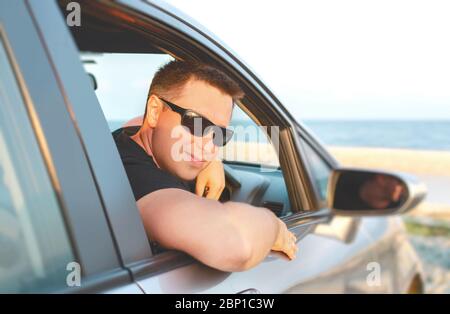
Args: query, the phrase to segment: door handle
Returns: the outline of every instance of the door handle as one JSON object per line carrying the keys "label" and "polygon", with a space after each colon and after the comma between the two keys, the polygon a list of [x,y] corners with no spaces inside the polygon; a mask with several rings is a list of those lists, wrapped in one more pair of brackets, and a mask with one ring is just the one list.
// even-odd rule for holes
{"label": "door handle", "polygon": [[262,293],[258,290],[254,288],[249,288],[237,293],[238,294],[259,294]]}

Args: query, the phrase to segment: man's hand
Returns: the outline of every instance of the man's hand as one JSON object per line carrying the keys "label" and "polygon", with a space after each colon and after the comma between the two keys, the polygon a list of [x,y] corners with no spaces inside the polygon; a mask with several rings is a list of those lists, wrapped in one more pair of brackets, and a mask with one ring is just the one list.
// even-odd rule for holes
{"label": "man's hand", "polygon": [[225,186],[225,175],[223,165],[220,160],[212,160],[208,166],[201,171],[197,177],[196,182],[196,194],[201,197],[204,196],[209,199],[218,200]]}
{"label": "man's hand", "polygon": [[363,184],[360,190],[360,197],[369,205],[376,209],[387,209],[392,202],[398,202],[402,196],[404,192],[404,188],[399,181],[391,177],[383,175],[376,175],[370,180],[369,180]]}
{"label": "man's hand", "polygon": [[279,230],[277,238],[271,250],[275,251],[279,251],[285,253],[291,260],[295,258],[298,248],[296,244],[296,236],[291,232],[287,228],[286,224],[282,220],[278,219],[279,225]]}

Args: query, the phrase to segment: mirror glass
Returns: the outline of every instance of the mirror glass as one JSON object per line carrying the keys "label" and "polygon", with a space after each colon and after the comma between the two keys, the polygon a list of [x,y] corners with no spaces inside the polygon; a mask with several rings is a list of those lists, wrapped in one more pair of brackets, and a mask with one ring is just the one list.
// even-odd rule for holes
{"label": "mirror glass", "polygon": [[406,185],[403,180],[393,175],[375,172],[348,170],[339,173],[335,186],[333,202],[333,208],[339,210],[344,210],[348,211],[355,210],[381,210],[392,211],[403,206],[407,199],[408,190]]}

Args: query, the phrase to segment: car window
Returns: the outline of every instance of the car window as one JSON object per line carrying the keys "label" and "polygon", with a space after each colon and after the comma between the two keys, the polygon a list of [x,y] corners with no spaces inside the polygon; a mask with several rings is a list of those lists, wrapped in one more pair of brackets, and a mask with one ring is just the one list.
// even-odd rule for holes
{"label": "car window", "polygon": [[[95,92],[111,131],[115,130],[131,119],[144,114],[148,91],[152,79],[157,70],[163,65],[173,59],[170,55],[159,53],[140,54],[136,53],[91,53],[81,52],[81,56],[86,72],[94,77],[97,87]],[[234,108],[229,128],[234,131],[233,137],[226,146],[220,148],[219,157],[229,163],[235,163],[252,168],[247,171],[260,172],[268,178],[272,185],[265,193],[273,199],[288,199],[287,188],[280,168],[278,156],[278,127],[261,127],[245,112],[236,104]],[[262,206],[270,207],[275,212],[280,212],[280,215],[289,215],[289,206],[279,202],[263,203]],[[275,140],[271,143],[267,136],[268,131]]]}
{"label": "car window", "polygon": [[74,257],[56,196],[47,171],[32,128],[14,75],[2,42],[0,41],[0,106],[0,286],[0,292],[11,292],[16,293],[42,291],[52,291],[65,288],[67,273],[66,268],[69,262],[73,261]]}
{"label": "car window", "polygon": [[[89,53],[81,52],[81,58],[88,74],[94,77],[97,88],[95,92],[111,131],[115,130],[131,119],[144,114],[149,85],[158,68],[173,59],[169,54],[115,53]],[[242,162],[267,166],[271,168],[279,167],[277,148],[277,141],[271,144],[267,138],[264,127],[260,127],[239,107],[235,106],[229,127],[235,131],[232,139],[221,152],[221,157],[225,160]],[[277,130],[273,126],[271,130]]]}
{"label": "car window", "polygon": [[304,150],[304,155],[306,156],[308,164],[312,178],[311,179],[318,193],[319,200],[322,202],[326,202],[327,198],[327,190],[329,178],[333,169],[325,161],[309,144],[302,140],[302,147]]}
{"label": "car window", "polygon": [[266,134],[266,130],[276,130],[272,134],[276,138],[278,127],[270,127],[260,126],[247,115],[240,107],[236,106],[233,111],[230,127],[234,132],[233,136],[229,143],[221,150],[223,160],[241,162],[260,165],[267,168],[269,170],[271,167],[276,168],[280,166],[278,156],[278,142],[276,139],[272,144],[269,140]]}

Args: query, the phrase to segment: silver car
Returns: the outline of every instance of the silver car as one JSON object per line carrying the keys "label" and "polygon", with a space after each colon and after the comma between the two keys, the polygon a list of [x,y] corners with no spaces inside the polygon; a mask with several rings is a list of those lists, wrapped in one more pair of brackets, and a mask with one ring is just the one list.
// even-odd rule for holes
{"label": "silver car", "polygon": [[[177,10],[160,1],[122,0],[112,1],[26,1],[0,1],[0,292],[161,293],[412,293],[423,291],[421,264],[409,241],[399,214],[415,207],[425,196],[424,186],[407,175],[367,169],[343,169],[309,131],[298,122],[255,74],[217,38]],[[247,95],[240,103],[234,123],[242,122],[262,126],[277,126],[278,152],[276,161],[270,165],[237,158],[224,160],[227,184],[220,201],[235,200],[269,208],[285,221],[290,230],[298,236],[298,257],[291,261],[279,253],[270,253],[264,261],[250,270],[231,273],[213,269],[178,251],[158,250],[149,243],[129,183],[111,134],[116,127],[137,113],[143,113],[146,87],[132,82],[136,75],[144,75],[147,85],[152,77],[143,64],[133,68],[139,58],[161,60],[171,58],[193,58],[214,64],[240,83]],[[405,190],[403,200],[390,208],[349,208],[336,203],[337,196],[349,201],[352,197],[337,191],[344,177],[380,175],[395,178]],[[117,112],[129,112],[117,125],[114,116]],[[274,142],[274,133],[266,131],[267,143]],[[242,145],[252,145],[244,140]]]}

